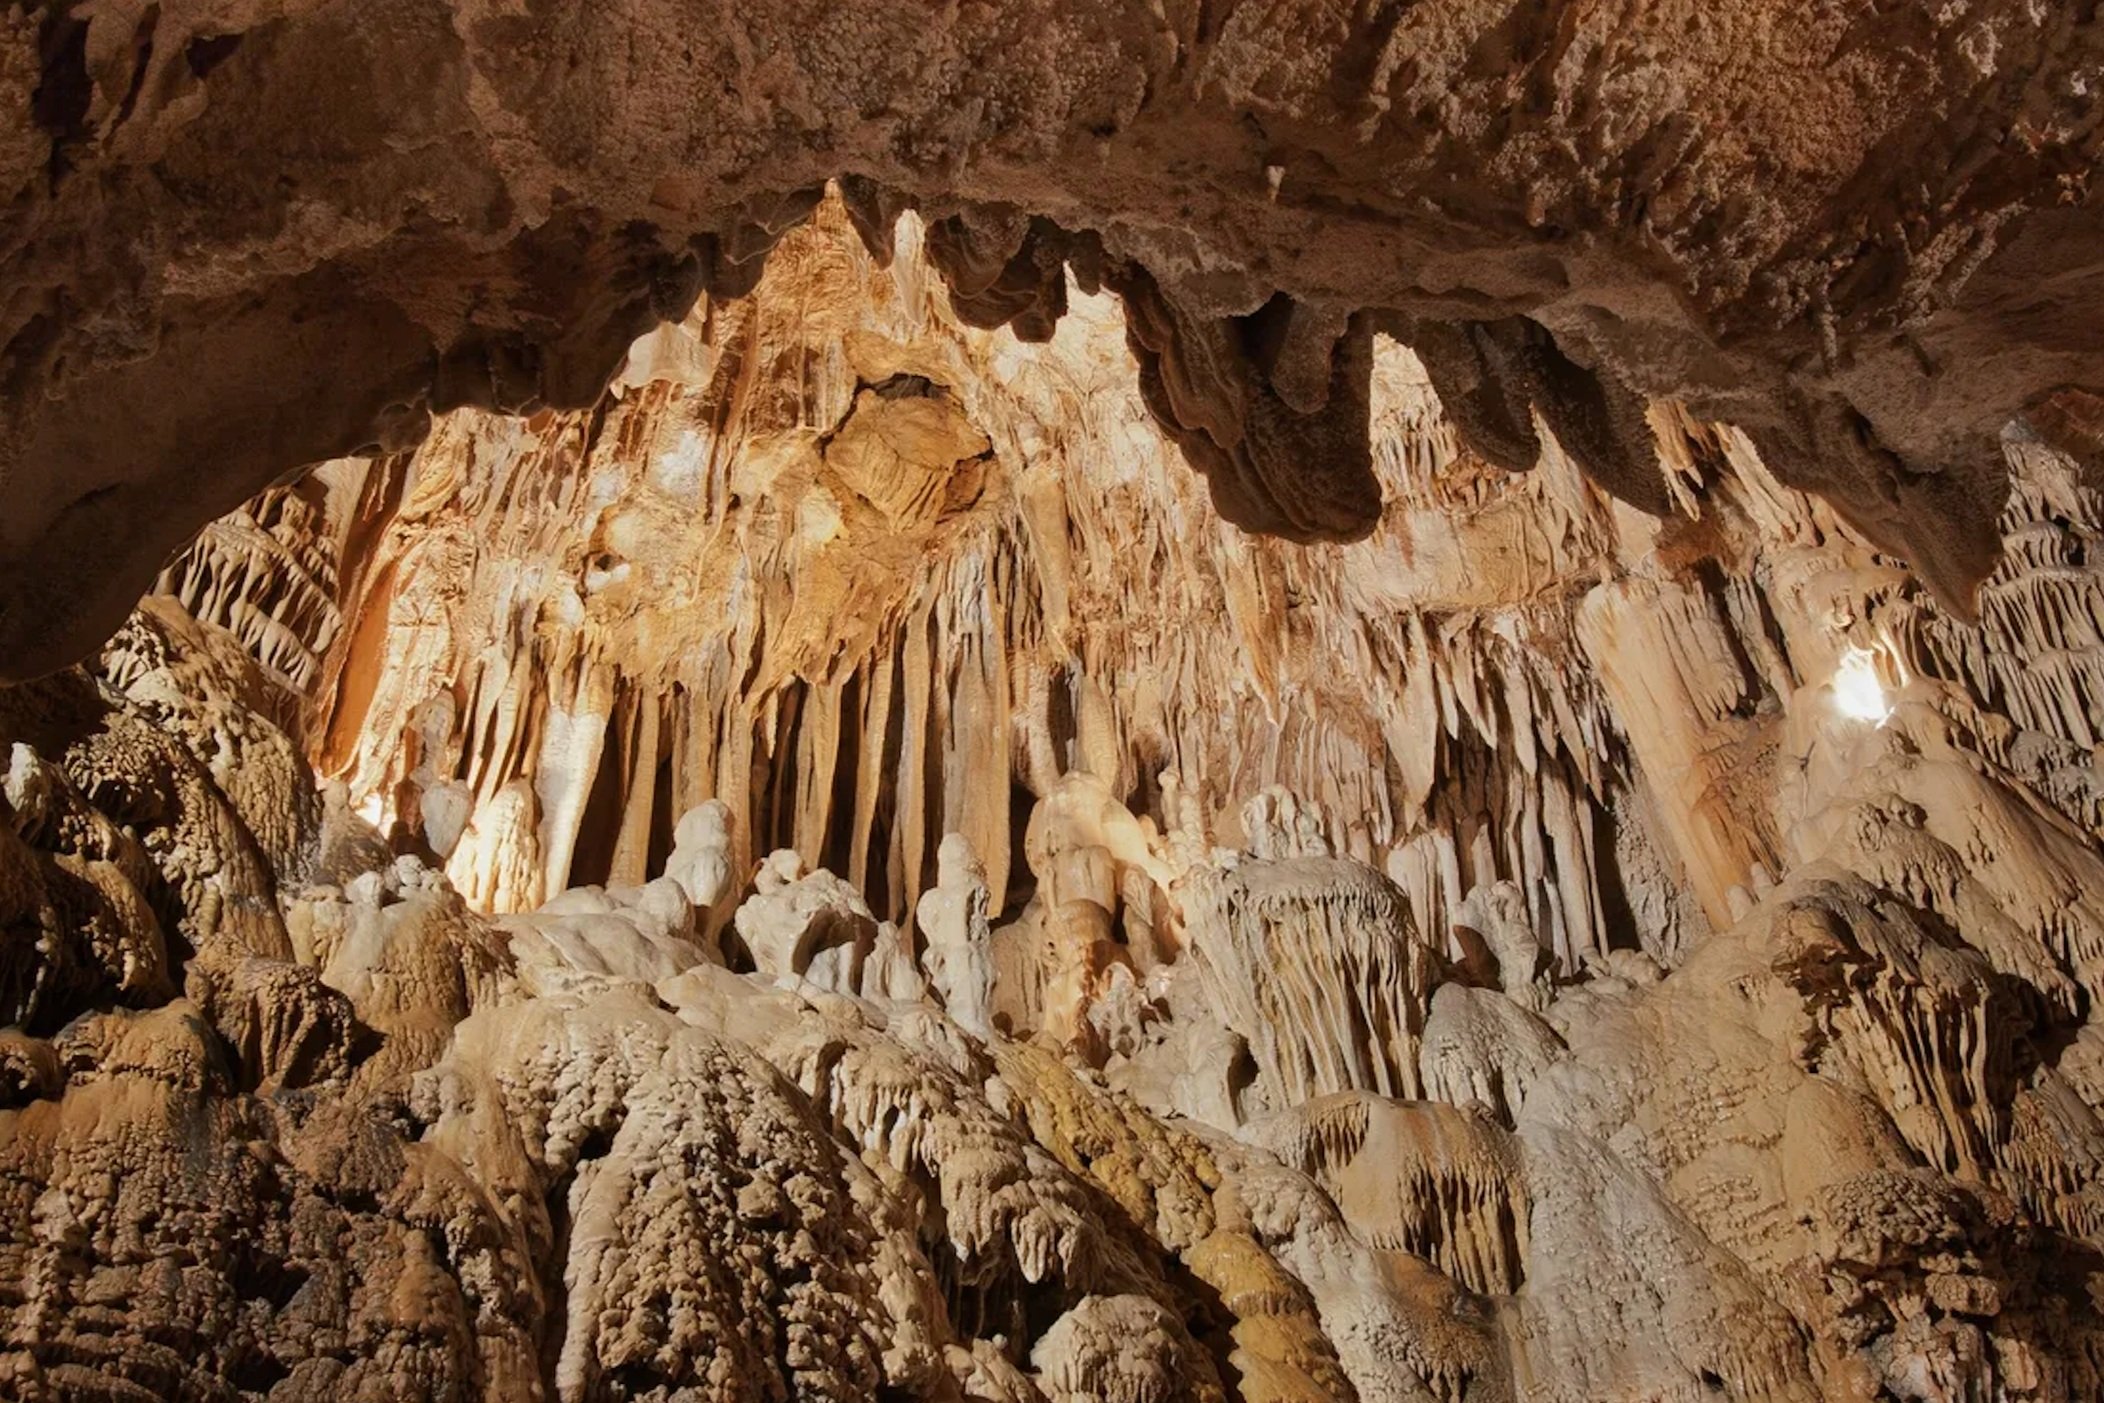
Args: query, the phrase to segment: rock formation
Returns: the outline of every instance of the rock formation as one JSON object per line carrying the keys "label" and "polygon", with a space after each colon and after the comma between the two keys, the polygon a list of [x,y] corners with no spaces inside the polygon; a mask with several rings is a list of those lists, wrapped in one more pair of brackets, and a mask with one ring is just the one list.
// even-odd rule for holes
{"label": "rock formation", "polygon": [[[1997,3],[1950,14],[1535,10],[1037,7],[926,18],[857,7],[706,20],[630,4],[587,15],[293,5],[270,14],[56,10],[0,25],[0,70],[38,117],[4,157],[9,243],[0,597],[12,684],[0,700],[0,1398],[59,1400],[934,1400],[938,1403],[2007,1399],[2104,1397],[2104,499],[2083,450],[2086,358],[2016,281],[2085,275],[2096,21]],[[288,132],[281,183],[216,186],[238,123]],[[137,599],[142,559],[222,506]],[[1170,182],[1143,180],[1172,136],[1188,156]],[[1987,459],[1942,456],[1992,423]]]}

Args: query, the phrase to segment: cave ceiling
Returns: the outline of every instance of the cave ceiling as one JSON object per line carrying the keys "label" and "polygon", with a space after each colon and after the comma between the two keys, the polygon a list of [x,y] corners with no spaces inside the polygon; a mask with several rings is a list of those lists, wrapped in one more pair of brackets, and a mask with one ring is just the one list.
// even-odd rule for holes
{"label": "cave ceiling", "polygon": [[1383,330],[1421,349],[1449,411],[1479,452],[1509,467],[1532,461],[1539,418],[1597,481],[1638,506],[1663,500],[1641,427],[1645,400],[1667,395],[1749,432],[1786,483],[1817,491],[1962,609],[1993,563],[2006,434],[2038,434],[2094,462],[2103,241],[2089,188],[2104,92],[2104,35],[2088,5],[1617,4],[1067,3],[917,7],[881,4],[282,2],[20,7],[0,27],[0,89],[16,112],[0,151],[0,481],[0,668],[24,677],[73,661],[111,631],[154,571],[198,526],[304,464],[420,438],[434,409],[588,405],[638,334],[695,302],[750,291],[772,246],[834,180],[877,246],[900,209],[918,210],[965,319],[1047,336],[1073,276],[1121,296],[1149,402],[1231,521],[1299,541],[1363,536],[1379,513],[1366,436],[1369,338]]}

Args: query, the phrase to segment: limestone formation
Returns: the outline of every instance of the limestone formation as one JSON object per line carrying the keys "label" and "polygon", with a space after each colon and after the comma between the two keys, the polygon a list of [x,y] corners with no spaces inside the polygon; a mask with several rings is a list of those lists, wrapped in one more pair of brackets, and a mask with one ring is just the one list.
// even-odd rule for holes
{"label": "limestone formation", "polygon": [[937,854],[937,884],[921,896],[915,913],[926,947],[924,962],[928,979],[950,1017],[970,1033],[982,1038],[991,1036],[990,1006],[994,972],[984,869],[961,833],[946,835]]}
{"label": "limestone formation", "polygon": [[736,928],[747,958],[759,973],[771,979],[800,980],[847,995],[858,991],[877,940],[877,923],[858,894],[837,876],[823,871],[806,874],[795,852],[783,850],[771,855],[760,867],[752,896],[737,909]]}
{"label": "limestone formation", "polygon": [[1602,1400],[2084,1400],[2104,1397],[2104,525],[2091,355],[2098,23],[2079,7],[1313,6],[666,9],[291,4],[54,8],[0,20],[0,93],[33,118],[1,143],[0,640],[0,704],[0,1399],[782,1403],[1598,1403]]}

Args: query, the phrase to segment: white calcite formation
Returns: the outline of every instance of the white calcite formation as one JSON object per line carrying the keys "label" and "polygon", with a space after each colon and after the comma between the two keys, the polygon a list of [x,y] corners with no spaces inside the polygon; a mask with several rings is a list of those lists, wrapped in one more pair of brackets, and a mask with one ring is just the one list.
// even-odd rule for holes
{"label": "white calcite formation", "polygon": [[591,412],[449,416],[416,452],[323,467],[201,534],[95,661],[0,696],[0,1398],[58,1400],[935,1400],[939,1403],[1596,1403],[1600,1400],[2083,1400],[2104,1396],[2104,991],[2104,499],[2069,459],[2012,438],[2004,557],[1967,620],[1763,464],[1746,436],[1652,405],[1659,514],[1608,500],[1547,436],[1530,472],[1462,453],[1418,354],[1383,339],[1371,351],[1379,525],[1356,545],[1288,546],[1224,526],[1146,409],[1119,304],[1075,285],[1047,342],[965,325],[906,217],[881,268],[832,202],[779,244],[757,289],[652,334]]}

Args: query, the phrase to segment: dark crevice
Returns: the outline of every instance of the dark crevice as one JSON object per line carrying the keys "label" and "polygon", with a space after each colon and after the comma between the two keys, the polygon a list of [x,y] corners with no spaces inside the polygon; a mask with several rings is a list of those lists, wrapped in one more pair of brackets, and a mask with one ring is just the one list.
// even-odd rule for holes
{"label": "dark crevice", "polygon": [[610,879],[623,811],[623,786],[624,719],[629,708],[617,702],[609,716],[597,769],[581,819],[571,865],[568,886],[605,885]]}
{"label": "dark crevice", "polygon": [[86,117],[92,102],[93,84],[87,68],[85,47],[89,28],[87,20],[76,18],[68,7],[55,7],[46,13],[39,39],[42,78],[31,99],[31,116],[53,140],[47,166],[49,184],[54,191],[72,164],[67,150],[84,136]]}
{"label": "dark crevice", "polygon": [[232,56],[242,43],[244,35],[236,33],[216,36],[202,36],[192,39],[184,51],[185,60],[193,76],[201,81]]}

